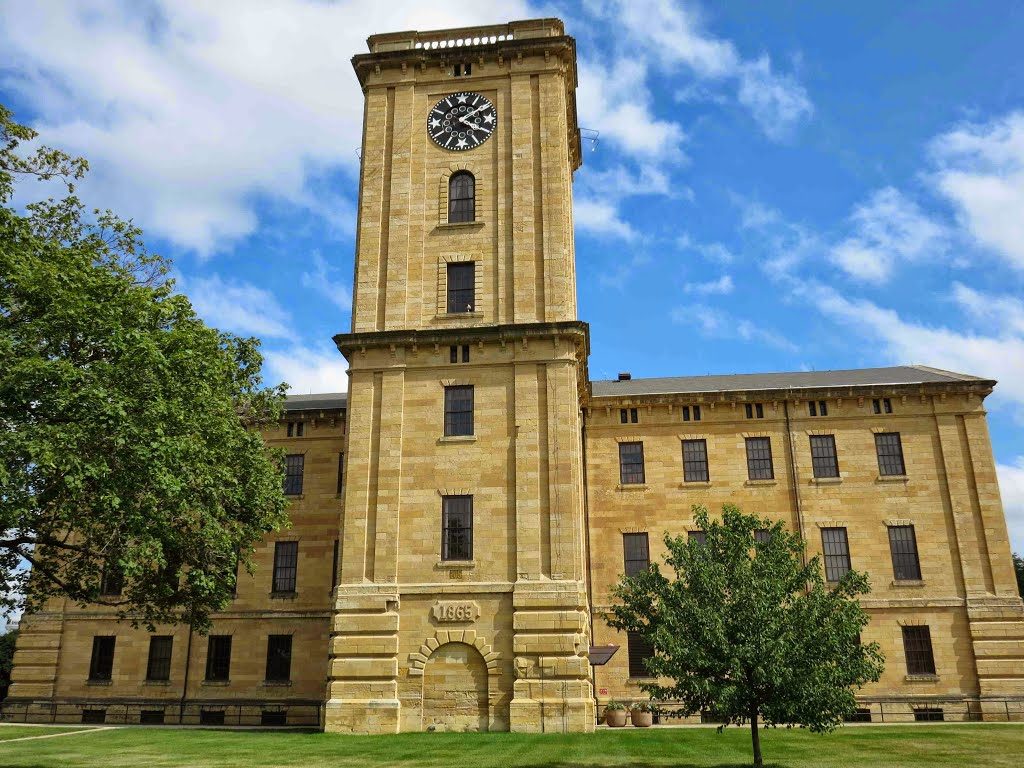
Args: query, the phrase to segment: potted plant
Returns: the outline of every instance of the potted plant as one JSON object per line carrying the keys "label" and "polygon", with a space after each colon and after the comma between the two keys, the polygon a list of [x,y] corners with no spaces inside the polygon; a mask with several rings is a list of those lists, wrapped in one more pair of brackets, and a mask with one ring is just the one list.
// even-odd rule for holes
{"label": "potted plant", "polygon": [[653,724],[654,706],[649,702],[637,702],[631,708],[630,713],[632,725],[636,727],[649,727]]}
{"label": "potted plant", "polygon": [[625,705],[619,702],[613,700],[608,702],[604,710],[605,716],[605,721],[609,727],[625,727],[627,718],[627,710]]}

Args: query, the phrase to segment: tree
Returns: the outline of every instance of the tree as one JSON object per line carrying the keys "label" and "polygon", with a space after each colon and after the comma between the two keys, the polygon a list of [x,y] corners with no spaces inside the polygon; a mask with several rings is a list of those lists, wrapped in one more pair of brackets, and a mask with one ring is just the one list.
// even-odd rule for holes
{"label": "tree", "polygon": [[1019,593],[1024,598],[1024,557],[1022,557],[1016,553],[1012,553],[1012,557]]}
{"label": "tree", "polygon": [[11,674],[13,667],[13,659],[17,637],[17,630],[8,629],[5,630],[4,634],[0,634],[0,703],[5,698],[11,682]]}
{"label": "tree", "polygon": [[[831,730],[855,711],[854,688],[879,679],[884,663],[877,643],[861,644],[860,633],[869,620],[856,599],[869,591],[867,577],[851,570],[834,588],[825,585],[817,556],[804,564],[804,541],[781,524],[743,514],[737,507],[725,504],[721,522],[711,520],[705,507],[694,506],[695,521],[705,533],[704,541],[666,535],[665,571],[656,563],[643,573],[624,578],[613,590],[617,600],[608,623],[617,629],[639,633],[650,642],[655,654],[645,664],[657,681],[640,686],[657,702],[668,703],[668,712],[682,716],[711,711],[727,725],[749,723],[755,766],[763,765],[758,727],[762,720],[766,726],[801,725],[818,732]],[[767,530],[767,536],[756,538],[757,530]]]}
{"label": "tree", "polygon": [[[36,610],[50,597],[115,606],[120,617],[145,626],[180,621],[206,629],[210,614],[231,599],[238,560],[249,568],[248,552],[256,541],[287,522],[281,456],[265,448],[258,427],[277,420],[285,387],[262,386],[259,342],[207,328],[168,278],[169,262],[146,251],[139,228],[108,211],[87,213],[74,193],[74,183],[87,172],[87,162],[44,147],[22,156],[18,145],[35,139],[35,132],[14,122],[9,111],[0,106],[0,379],[0,577],[9,587],[0,597],[0,607]],[[60,186],[61,194],[17,209],[12,204],[17,185],[35,178]]]}

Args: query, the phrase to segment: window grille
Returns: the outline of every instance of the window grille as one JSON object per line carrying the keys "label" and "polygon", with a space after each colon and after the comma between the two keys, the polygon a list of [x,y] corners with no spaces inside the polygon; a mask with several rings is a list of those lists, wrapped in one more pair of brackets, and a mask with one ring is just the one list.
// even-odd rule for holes
{"label": "window grille", "polygon": [[748,470],[748,479],[755,480],[774,479],[773,462],[771,448],[771,442],[769,437],[754,437],[745,439]]}
{"label": "window grille", "polygon": [[821,528],[826,580],[833,583],[840,581],[845,574],[851,569],[851,563],[847,531],[843,526],[834,528]]}
{"label": "window grille", "polygon": [[93,640],[92,652],[90,661],[89,680],[96,681],[111,681],[115,649],[116,637],[112,636],[96,636]]}
{"label": "window grille", "polygon": [[914,526],[909,524],[900,526],[889,526],[888,531],[894,576],[895,580],[921,580],[921,573]]}
{"label": "window grille", "polygon": [[273,580],[272,591],[276,593],[293,593],[296,589],[298,549],[298,541],[280,541],[275,543]]}
{"label": "window grille", "polygon": [[205,679],[209,681],[225,681],[229,680],[232,643],[232,635],[211,635],[208,639],[208,644]]}
{"label": "window grille", "polygon": [[929,626],[903,626],[902,630],[907,668],[907,673],[913,675],[932,675],[936,673]]}
{"label": "window grille", "polygon": [[285,456],[285,469],[284,488],[283,490],[286,495],[301,495],[303,487],[304,454],[293,454]]}
{"label": "window grille", "polygon": [[475,299],[475,262],[458,262],[447,264],[447,312],[452,313],[465,313],[474,311]]}
{"label": "window grille", "polygon": [[147,665],[146,679],[152,681],[169,681],[170,675],[173,641],[173,636],[151,636],[150,641]]}
{"label": "window grille", "polygon": [[473,554],[473,497],[469,495],[445,496],[442,500],[442,560],[451,561],[472,560]]}
{"label": "window grille", "polygon": [[905,474],[905,467],[900,434],[896,432],[890,433],[876,433],[875,438],[877,457],[880,476],[900,476]]}
{"label": "window grille", "polygon": [[642,442],[619,443],[620,475],[620,484],[643,484],[645,480],[643,448]]}
{"label": "window grille", "polygon": [[632,576],[647,570],[650,564],[649,553],[649,541],[647,532],[623,534],[625,576]]}
{"label": "window grille", "polygon": [[682,441],[684,473],[684,482],[707,482],[709,478],[709,471],[706,439],[693,439]]}
{"label": "window grille", "polygon": [[652,676],[644,662],[654,656],[653,648],[650,642],[638,632],[628,632],[627,636],[628,654],[628,673],[630,678],[647,678]]}
{"label": "window grille", "polygon": [[839,477],[836,447],[834,435],[810,435],[810,444],[813,474],[814,478],[835,478]]}
{"label": "window grille", "polygon": [[290,669],[292,654],[292,635],[269,635],[268,639],[266,665],[266,681],[290,681]]}
{"label": "window grille", "polygon": [[466,171],[461,171],[452,175],[449,181],[449,206],[448,219],[449,223],[473,222],[475,218],[475,180],[472,174]]}
{"label": "window grille", "polygon": [[456,386],[445,386],[444,391],[445,408],[444,415],[444,436],[471,436],[474,432],[473,410],[474,406],[474,387],[470,385],[458,385]]}

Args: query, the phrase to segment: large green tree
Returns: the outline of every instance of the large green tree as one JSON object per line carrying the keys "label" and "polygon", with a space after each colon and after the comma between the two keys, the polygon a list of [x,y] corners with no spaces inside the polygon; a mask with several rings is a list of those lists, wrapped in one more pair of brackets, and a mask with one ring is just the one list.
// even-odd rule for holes
{"label": "large green tree", "polygon": [[647,571],[624,579],[613,589],[617,602],[608,621],[615,628],[644,635],[655,651],[646,664],[654,680],[640,686],[669,712],[685,715],[711,711],[727,724],[750,724],[755,766],[763,765],[758,725],[803,725],[814,731],[829,731],[855,711],[854,689],[880,677],[884,662],[876,643],[861,644],[860,633],[869,620],[856,599],[869,591],[867,576],[851,571],[835,586],[825,584],[818,557],[805,563],[805,545],[799,535],[788,532],[783,525],[742,513],[736,506],[725,505],[721,521],[712,520],[706,508],[694,506],[695,521],[705,533],[704,541],[666,534],[665,569],[654,563]]}
{"label": "large green tree", "polygon": [[1017,553],[1013,553],[1012,558],[1018,587],[1018,591],[1021,596],[1024,597],[1024,558]]}
{"label": "large green tree", "polygon": [[[258,340],[227,335],[205,325],[168,278],[169,262],[146,251],[139,228],[108,211],[86,211],[75,195],[74,183],[87,171],[87,162],[46,147],[24,151],[36,133],[14,122],[9,111],[0,106],[0,582],[9,585],[0,595],[0,607],[35,609],[49,597],[115,606],[122,617],[143,626],[180,621],[207,628],[210,612],[224,605],[233,592],[237,560],[248,566],[248,552],[258,539],[287,522],[280,457],[264,447],[258,428],[278,418],[284,387],[263,387]],[[24,206],[13,203],[31,198],[35,179],[56,195]]]}
{"label": "large green tree", "polygon": [[11,674],[13,667],[13,659],[17,636],[17,630],[12,630],[8,628],[0,636],[0,702],[5,698],[11,682]]}

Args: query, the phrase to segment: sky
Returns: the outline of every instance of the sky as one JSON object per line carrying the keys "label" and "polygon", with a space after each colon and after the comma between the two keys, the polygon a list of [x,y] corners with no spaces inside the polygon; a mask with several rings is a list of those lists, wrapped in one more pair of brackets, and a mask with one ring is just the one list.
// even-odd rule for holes
{"label": "sky", "polygon": [[136,220],[152,249],[174,259],[177,284],[210,325],[263,339],[268,382],[287,381],[296,393],[344,390],[345,363],[329,339],[349,329],[362,97],[349,61],[370,33],[494,23],[536,16],[559,16],[579,46],[579,123],[593,136],[574,181],[579,313],[592,327],[591,377],[610,378],[623,369],[640,376],[844,368],[919,363],[999,380],[986,405],[1013,547],[1024,553],[1024,70],[1024,4],[1013,2],[697,2],[664,0],[446,3],[285,0],[0,1],[0,99],[48,143],[89,159],[92,171],[80,190],[87,201]]}

